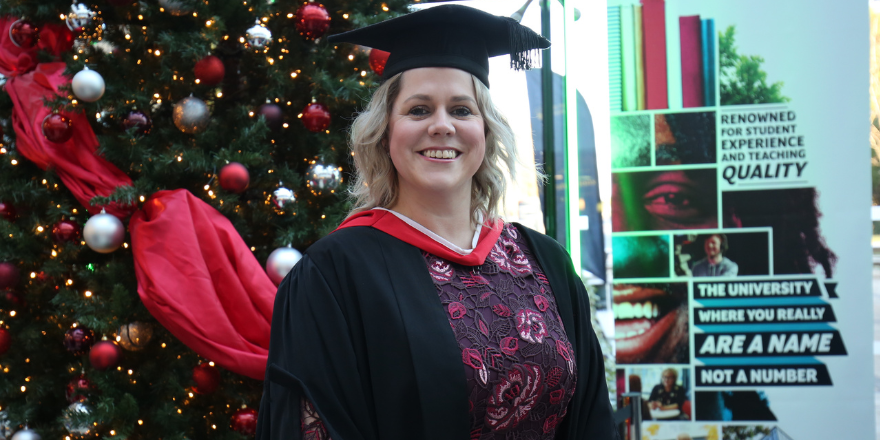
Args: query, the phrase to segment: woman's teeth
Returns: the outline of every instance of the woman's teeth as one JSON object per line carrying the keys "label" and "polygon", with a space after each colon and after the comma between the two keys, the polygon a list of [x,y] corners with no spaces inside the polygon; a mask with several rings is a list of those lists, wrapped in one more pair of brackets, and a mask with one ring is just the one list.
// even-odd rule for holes
{"label": "woman's teeth", "polygon": [[455,150],[426,150],[421,152],[424,156],[432,158],[451,159],[456,157],[457,153]]}
{"label": "woman's teeth", "polygon": [[649,319],[659,317],[659,307],[650,302],[640,303],[635,303],[625,302],[618,304],[614,304],[613,309],[615,319],[640,319],[644,318]]}

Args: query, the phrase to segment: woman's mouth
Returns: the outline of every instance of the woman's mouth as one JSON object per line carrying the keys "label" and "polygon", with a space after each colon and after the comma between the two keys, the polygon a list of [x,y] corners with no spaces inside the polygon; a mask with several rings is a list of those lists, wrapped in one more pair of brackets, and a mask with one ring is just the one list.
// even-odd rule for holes
{"label": "woman's mouth", "polygon": [[615,285],[613,296],[613,309],[615,320],[615,339],[618,363],[635,363],[641,361],[661,346],[661,342],[667,337],[678,319],[679,312],[686,299],[686,295],[677,294],[653,285]]}
{"label": "woman's mouth", "polygon": [[434,159],[454,159],[458,157],[461,153],[456,150],[452,149],[429,149],[418,152],[423,156]]}

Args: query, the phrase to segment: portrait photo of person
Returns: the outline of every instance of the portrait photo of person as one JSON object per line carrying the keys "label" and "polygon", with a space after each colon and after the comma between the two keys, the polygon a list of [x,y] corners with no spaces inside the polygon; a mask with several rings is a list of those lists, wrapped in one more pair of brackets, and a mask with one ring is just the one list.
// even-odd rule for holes
{"label": "portrait photo of person", "polygon": [[682,234],[673,236],[674,258],[673,273],[679,277],[729,277],[751,275],[770,275],[769,236],[768,232],[724,232],[701,234]]}
{"label": "portrait photo of person", "polygon": [[613,288],[613,309],[615,325],[615,340],[618,364],[679,364],[688,363],[690,354],[688,332],[689,320],[687,283],[635,283],[633,284],[616,284]]}
{"label": "portrait photo of person", "polygon": [[679,381],[678,374],[678,370],[674,368],[667,368],[662,371],[660,383],[654,386],[648,399],[648,406],[657,420],[676,420],[687,419],[682,410],[687,399],[685,388]]}
{"label": "portrait photo of person", "polygon": [[[691,370],[684,367],[653,366],[628,367],[628,384],[630,393],[641,392],[643,407],[643,420],[648,420],[661,422],[672,421],[686,421],[691,420],[691,404],[692,400],[690,386]],[[663,436],[671,440],[680,433],[688,431],[675,429]]]}
{"label": "portrait photo of person", "polygon": [[695,229],[713,229],[718,227],[717,208],[718,204],[716,190],[717,186],[715,169],[689,169],[683,170],[624,172],[612,174],[612,228],[613,232]]}

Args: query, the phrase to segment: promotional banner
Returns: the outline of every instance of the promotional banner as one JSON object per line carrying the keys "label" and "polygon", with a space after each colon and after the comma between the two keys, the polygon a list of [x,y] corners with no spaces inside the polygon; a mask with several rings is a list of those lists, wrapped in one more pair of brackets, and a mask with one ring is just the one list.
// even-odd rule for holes
{"label": "promotional banner", "polygon": [[643,440],[724,440],[873,438],[870,158],[868,147],[868,3],[863,1],[805,3],[779,0],[609,0],[607,9],[612,200],[613,304],[617,361],[617,393],[641,392],[644,402]]}

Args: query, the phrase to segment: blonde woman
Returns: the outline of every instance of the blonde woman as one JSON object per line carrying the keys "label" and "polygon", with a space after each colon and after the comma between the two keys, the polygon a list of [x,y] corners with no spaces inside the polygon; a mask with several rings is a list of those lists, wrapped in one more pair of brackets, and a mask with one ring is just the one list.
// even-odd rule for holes
{"label": "blonde woman", "polygon": [[442,5],[330,38],[331,42],[356,43],[392,52],[385,69],[386,80],[352,126],[351,141],[357,176],[352,192],[356,208],[338,230],[313,245],[280,286],[274,311],[267,377],[259,418],[257,439],[322,438],[349,439],[482,439],[487,438],[616,439],[604,376],[603,358],[591,326],[587,295],[563,248],[544,235],[497,218],[496,207],[506,184],[502,169],[512,170],[516,159],[511,128],[492,104],[488,91],[488,57],[510,53],[516,68],[529,68],[529,51],[549,47],[549,42],[514,21],[461,6]]}

